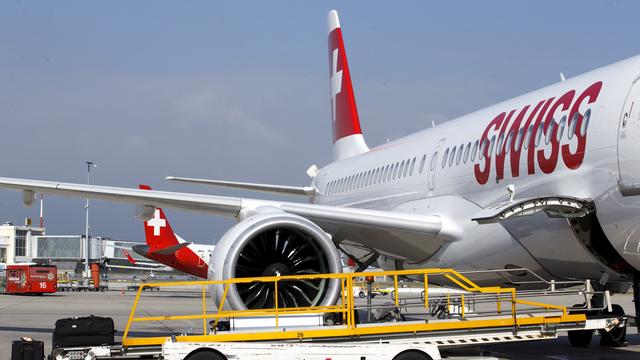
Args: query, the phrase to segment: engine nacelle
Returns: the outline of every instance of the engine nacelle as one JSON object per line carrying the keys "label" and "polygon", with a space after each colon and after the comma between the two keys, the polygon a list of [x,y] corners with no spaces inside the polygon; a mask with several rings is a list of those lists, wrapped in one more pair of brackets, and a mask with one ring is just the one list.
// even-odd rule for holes
{"label": "engine nacelle", "polygon": [[[336,273],[343,272],[339,254],[329,235],[314,223],[305,218],[274,209],[273,211],[259,212],[246,218],[228,230],[217,244],[211,257],[208,276],[210,280],[220,280],[228,278]],[[278,287],[278,307],[300,307],[334,305],[340,294],[340,281],[336,279],[312,279],[295,281],[280,281]],[[233,310],[273,308],[275,303],[275,291],[273,283],[252,282],[230,285],[225,302]],[[224,292],[224,285],[213,285],[210,290],[215,303],[219,304]]]}

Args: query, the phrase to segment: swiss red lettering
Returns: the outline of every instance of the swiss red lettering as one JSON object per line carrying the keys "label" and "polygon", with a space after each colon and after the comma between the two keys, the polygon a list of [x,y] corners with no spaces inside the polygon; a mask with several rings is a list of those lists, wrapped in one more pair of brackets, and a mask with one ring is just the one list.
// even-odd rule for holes
{"label": "swiss red lettering", "polygon": [[[583,114],[579,113],[580,106],[585,99],[589,98],[587,104],[590,104],[596,101],[602,87],[602,82],[600,81],[593,84],[580,94],[574,103],[569,115],[568,130],[569,132],[573,127],[575,132],[573,135],[577,137],[577,148],[575,153],[572,153],[569,144],[564,144],[562,147],[562,157],[565,164],[569,169],[577,169],[582,163],[584,159],[584,153],[586,145],[586,133],[582,134],[580,130],[583,120]],[[577,126],[571,126],[571,121],[575,121],[573,117],[575,113],[578,113]]]}
{"label": "swiss red lettering", "polygon": [[[496,176],[498,180],[503,179],[504,177],[504,165],[506,153],[505,148],[506,150],[506,140],[501,143],[500,144],[500,140],[498,140],[496,147]],[[501,139],[505,139],[505,135],[506,129],[515,111],[516,110],[512,110],[507,117],[503,122],[498,139]]]}
{"label": "swiss red lettering", "polygon": [[[602,87],[602,82],[598,81],[587,88],[577,98],[575,89],[568,91],[558,98],[552,97],[548,99],[539,101],[528,116],[526,122],[521,125],[532,105],[525,105],[512,120],[516,110],[501,113],[491,120],[484,130],[479,142],[482,153],[478,163],[474,165],[474,174],[477,182],[482,185],[486,184],[490,178],[492,158],[489,153],[489,140],[493,135],[497,138],[495,159],[496,173],[496,180],[504,179],[504,168],[507,154],[510,158],[511,177],[519,177],[520,161],[523,147],[527,142],[527,174],[534,174],[536,169],[536,162],[543,173],[548,174],[555,171],[560,155],[568,169],[577,169],[583,163],[586,144],[586,134],[580,131],[584,118],[580,111],[581,105],[594,103],[597,99]],[[569,144],[562,144],[558,136],[559,126],[555,119],[560,116],[557,112],[566,116],[568,121],[564,121],[567,132],[574,131],[568,138],[576,137],[577,142],[574,152]],[[536,146],[536,140],[538,136],[544,137],[546,143],[551,144],[547,149]]]}
{"label": "swiss red lettering", "polygon": [[[566,93],[559,98],[550,109],[548,113],[545,121],[543,134],[549,135],[550,138],[546,139],[551,145],[551,151],[549,158],[545,157],[545,150],[540,148],[537,152],[538,165],[543,172],[547,174],[552,173],[555,169],[558,161],[559,145],[559,141],[557,137],[558,125],[555,121],[555,113],[558,108],[561,108],[561,111],[566,111],[570,106],[575,94],[574,89]],[[550,126],[553,126],[550,134],[548,130]]]}
{"label": "swiss red lettering", "polygon": [[478,183],[482,185],[487,183],[490,174],[491,164],[491,158],[488,153],[489,150],[487,133],[493,128],[498,129],[502,123],[506,114],[503,112],[494,118],[488,125],[485,129],[480,139],[480,147],[482,150],[482,155],[484,156],[479,156],[481,161],[485,161],[484,169],[480,170],[480,164],[475,164],[474,171],[475,177]]}
{"label": "swiss red lettering", "polygon": [[543,120],[547,110],[549,106],[556,97],[552,97],[545,102],[542,109],[539,113],[532,127],[532,131],[530,141],[528,148],[527,161],[527,170],[530,175],[535,173],[535,144],[538,133],[540,129],[540,124]]}
{"label": "swiss red lettering", "polygon": [[[511,145],[510,158],[510,165],[511,169],[512,177],[519,177],[520,159],[521,151],[524,144],[526,140],[527,134],[527,130],[541,106],[544,104],[544,99],[538,103],[529,116],[527,120],[522,128],[522,136],[518,145],[516,140],[514,140]],[[512,124],[511,129],[516,137],[520,129],[520,124],[530,105],[528,105],[524,108],[523,108]]]}

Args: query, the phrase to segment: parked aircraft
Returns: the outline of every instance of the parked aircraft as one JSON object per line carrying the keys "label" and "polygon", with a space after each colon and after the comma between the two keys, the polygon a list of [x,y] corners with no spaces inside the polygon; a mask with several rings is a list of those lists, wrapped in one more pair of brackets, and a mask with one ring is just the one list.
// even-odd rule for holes
{"label": "parked aircraft", "polygon": [[[133,245],[132,250],[145,257],[170,267],[189,274],[203,278],[207,278],[207,269],[209,265],[211,254],[216,246],[189,243],[174,233],[170,224],[161,208],[155,208],[151,219],[145,220],[144,224],[146,245]],[[149,186],[140,184],[139,188],[143,190],[152,190]]]}
{"label": "parked aircraft", "polygon": [[[510,284],[531,278],[519,268],[528,268],[548,279],[592,279],[596,288],[625,293],[633,283],[637,310],[640,305],[640,86],[640,56],[633,57],[548,86],[371,149],[365,141],[360,124],[338,16],[333,10],[328,17],[330,88],[334,162],[320,168],[310,167],[311,185],[299,187],[181,178],[171,178],[183,181],[307,197],[311,202],[289,202],[122,188],[21,179],[0,178],[0,187],[22,191],[25,204],[33,203],[36,192],[102,199],[140,205],[143,218],[154,219],[159,207],[170,207],[235,218],[238,222],[227,231],[215,247],[208,268],[209,279],[271,275],[342,272],[338,247],[363,264],[375,261],[384,269],[440,268],[504,270],[501,275],[487,274],[477,281],[493,284]],[[315,281],[290,281],[277,289],[283,306],[335,304],[340,294],[339,282]],[[230,287],[226,304],[235,309],[269,307],[275,302],[273,287],[240,284]],[[216,301],[223,293],[222,285],[213,290]]]}

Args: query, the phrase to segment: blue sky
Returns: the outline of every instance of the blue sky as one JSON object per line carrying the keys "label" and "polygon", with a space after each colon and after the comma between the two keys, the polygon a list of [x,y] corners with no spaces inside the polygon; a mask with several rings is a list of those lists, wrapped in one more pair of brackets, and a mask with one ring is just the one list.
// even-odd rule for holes
{"label": "blue sky", "polygon": [[[559,71],[569,77],[640,53],[637,19],[640,3],[628,1],[458,1],[348,2],[254,1],[21,1],[5,1],[0,4],[0,121],[3,143],[0,176],[85,182],[84,160],[92,160],[100,165],[93,173],[94,183],[130,187],[146,182],[158,189],[253,197],[262,195],[167,183],[163,178],[170,175],[301,185],[309,182],[304,170],[311,164],[325,165],[331,158],[330,112],[325,15],[333,7],[339,11],[363,129],[370,146],[384,142],[469,112],[558,81]],[[120,239],[143,240],[142,225],[133,218],[133,206],[95,201],[92,207],[92,234]],[[83,200],[48,196],[44,207],[49,234],[75,234],[84,231]],[[233,221],[168,209],[168,215],[175,230],[188,240],[205,243],[220,237]],[[38,208],[23,208],[19,193],[0,190],[0,221],[22,222],[25,216],[37,217]]]}

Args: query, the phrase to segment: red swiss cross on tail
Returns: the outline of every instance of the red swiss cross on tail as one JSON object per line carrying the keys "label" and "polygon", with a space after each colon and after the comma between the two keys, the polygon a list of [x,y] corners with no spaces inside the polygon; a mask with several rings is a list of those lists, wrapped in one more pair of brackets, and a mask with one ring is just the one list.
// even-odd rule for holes
{"label": "red swiss cross on tail", "polygon": [[359,120],[357,110],[342,34],[337,12],[333,10],[328,13],[328,40],[330,80],[330,87],[333,133],[333,148],[334,160],[340,160],[367,152],[369,150],[363,138]]}

